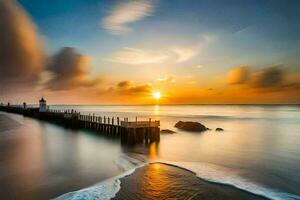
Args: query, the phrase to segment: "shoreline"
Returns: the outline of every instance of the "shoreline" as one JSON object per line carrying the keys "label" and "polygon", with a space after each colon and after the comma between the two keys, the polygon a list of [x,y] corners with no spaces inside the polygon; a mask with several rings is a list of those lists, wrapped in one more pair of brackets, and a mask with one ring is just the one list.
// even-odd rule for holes
{"label": "shoreline", "polygon": [[55,200],[78,200],[87,199],[116,200],[147,199],[151,200],[156,199],[187,199],[222,200],[269,200],[273,199],[275,200],[286,199],[284,200],[300,199],[297,195],[286,193],[282,193],[278,191],[274,192],[270,190],[269,197],[251,192],[245,189],[237,187],[234,185],[208,180],[198,176],[195,172],[187,168],[170,163],[158,161],[156,162],[148,162],[138,165],[131,169],[127,170],[121,174],[104,180],[93,185],[76,191],[72,191],[53,198]]}
{"label": "shoreline", "polygon": [[[178,171],[183,170],[188,171],[190,175],[215,186],[218,185],[222,188],[227,187],[233,190],[239,190],[255,196],[256,197],[263,197],[263,199],[272,199],[276,200],[287,199],[298,199],[299,197],[297,191],[288,190],[284,187],[280,187],[285,183],[277,179],[268,181],[273,184],[270,184],[263,181],[252,179],[246,176],[241,173],[241,176],[235,168],[227,168],[226,164],[215,163],[216,168],[210,168],[210,162],[202,163],[197,161],[193,162],[176,162],[178,161],[170,162],[166,160],[172,160],[174,159],[164,158],[165,160],[161,160],[159,159],[149,163],[143,163],[146,165],[158,164],[163,165],[168,165],[179,169],[172,171]],[[107,179],[99,179],[93,178],[92,186],[90,187],[91,182],[82,183],[80,187],[76,181],[70,181],[70,189],[65,191],[58,190],[53,192],[45,192],[54,197],[63,196],[67,192],[68,194],[73,193],[72,191],[77,194],[86,194],[92,192],[92,191],[88,189],[97,187],[92,195],[96,195],[97,199],[110,199],[113,195],[109,194],[106,198],[102,198],[103,188]],[[129,173],[126,175],[122,174],[118,176],[112,175],[109,181],[111,181],[111,187],[107,185],[108,191],[114,190],[113,194],[121,192],[123,186],[119,187],[122,181],[130,177],[135,175],[135,170],[139,170],[137,164],[129,170],[126,169],[122,172]],[[3,113],[2,117],[5,116],[12,120],[16,119],[9,114]],[[122,152],[131,157],[128,153],[128,150],[122,148]],[[221,135],[205,135],[216,138]],[[37,128],[40,128],[39,123],[34,122],[32,126],[37,124]],[[139,150],[136,152],[147,155],[149,154],[146,152],[140,152]],[[31,192],[39,193],[38,189]],[[56,185],[52,185],[53,188],[60,187]],[[26,124],[31,121],[32,120],[26,120]],[[173,138],[179,136],[179,134],[173,136]],[[228,131],[227,136],[233,132],[229,132]],[[3,125],[11,124],[6,122]],[[56,130],[48,129],[52,132]],[[191,135],[186,135],[180,134],[183,136],[189,136]],[[54,193],[58,193],[57,191],[61,191],[57,194],[53,195]],[[99,173],[98,169],[94,172]],[[13,122],[14,128],[17,128]],[[0,119],[2,113],[0,111]],[[222,170],[222,166],[224,166],[224,170]],[[98,188],[102,188],[102,190],[98,190]],[[192,137],[193,140],[197,137]],[[184,141],[189,143],[189,140]],[[53,126],[50,123],[49,126]],[[5,126],[1,127],[5,129]],[[225,137],[225,134],[221,136]],[[201,160],[200,153],[199,155],[200,159]],[[125,159],[125,161],[129,159]],[[183,191],[184,187],[182,187]]]}
{"label": "shoreline", "polygon": [[120,189],[112,200],[135,199],[166,199],[170,198],[179,199],[212,199],[216,200],[220,199],[241,199],[266,200],[267,198],[239,189],[233,186],[227,185],[220,183],[215,183],[199,178],[193,171],[167,163],[155,162],[136,169],[132,174],[125,176],[120,179]]}
{"label": "shoreline", "polygon": [[[198,176],[195,172],[187,168],[170,163],[158,161],[156,162],[148,162],[137,165],[134,168],[128,169],[121,174],[104,180],[88,187],[85,187],[79,190],[69,192],[53,198],[51,199],[60,200],[72,200],[93,199],[110,200],[150,199],[167,199],[171,198],[180,199],[186,199],[223,200],[237,200],[241,199],[250,200],[286,199],[298,199],[298,196],[290,194],[285,194],[288,196],[279,196],[275,198],[262,196],[229,184],[207,180]],[[152,170],[152,174],[148,172]],[[154,195],[150,192],[154,191]],[[161,187],[163,185],[166,187]]]}

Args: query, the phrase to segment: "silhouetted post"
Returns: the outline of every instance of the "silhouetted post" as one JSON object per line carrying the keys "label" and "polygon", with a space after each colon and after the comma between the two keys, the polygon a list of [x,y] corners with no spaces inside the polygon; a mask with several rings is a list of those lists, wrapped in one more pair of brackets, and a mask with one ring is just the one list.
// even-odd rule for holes
{"label": "silhouetted post", "polygon": [[88,122],[87,125],[89,129],[91,124],[91,122],[90,124],[91,120],[91,115],[89,113],[88,118]]}

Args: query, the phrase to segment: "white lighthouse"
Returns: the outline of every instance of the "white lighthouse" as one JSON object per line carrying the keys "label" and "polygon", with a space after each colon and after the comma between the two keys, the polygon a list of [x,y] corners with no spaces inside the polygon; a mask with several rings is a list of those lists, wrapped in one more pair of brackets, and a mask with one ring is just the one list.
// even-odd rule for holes
{"label": "white lighthouse", "polygon": [[46,112],[47,111],[47,107],[46,100],[42,97],[39,101],[39,111],[42,112]]}

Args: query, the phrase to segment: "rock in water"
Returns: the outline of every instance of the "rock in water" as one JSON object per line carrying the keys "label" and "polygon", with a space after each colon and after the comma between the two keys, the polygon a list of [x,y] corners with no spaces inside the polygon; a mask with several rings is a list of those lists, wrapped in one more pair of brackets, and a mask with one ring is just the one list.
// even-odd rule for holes
{"label": "rock in water", "polygon": [[175,126],[176,128],[181,129],[187,131],[200,132],[205,131],[210,129],[208,128],[202,124],[198,122],[186,121],[187,122],[180,121],[175,124]]}
{"label": "rock in water", "polygon": [[216,128],[215,132],[216,131],[224,131],[224,129],[220,128]]}
{"label": "rock in water", "polygon": [[159,132],[165,134],[170,134],[177,133],[175,131],[167,129],[163,129]]}

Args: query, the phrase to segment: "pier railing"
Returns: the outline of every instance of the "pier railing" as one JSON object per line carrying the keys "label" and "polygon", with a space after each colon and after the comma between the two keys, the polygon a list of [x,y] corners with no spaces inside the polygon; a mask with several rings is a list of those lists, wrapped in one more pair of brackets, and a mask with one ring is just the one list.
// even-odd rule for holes
{"label": "pier railing", "polygon": [[120,117],[110,117],[104,116],[88,115],[82,115],[79,113],[66,113],[65,115],[69,117],[75,116],[76,118],[77,116],[79,121],[84,121],[97,123],[104,124],[113,125],[130,128],[152,127],[159,127],[160,125],[160,121],[157,120],[153,121],[152,121],[150,117],[149,120],[142,121],[138,121],[138,119],[136,116],[135,121],[129,121],[129,118],[123,118],[123,120],[120,119]]}
{"label": "pier railing", "polygon": [[22,114],[26,116],[37,118],[48,121],[61,124],[73,128],[78,128],[91,129],[97,132],[106,133],[110,135],[116,135],[121,137],[121,141],[128,143],[144,142],[147,143],[153,141],[159,141],[160,136],[159,129],[160,125],[160,121],[154,121],[149,118],[149,120],[140,121],[139,122],[137,116],[134,121],[129,121],[129,118],[123,118],[122,121],[120,117],[97,116],[95,114],[83,115],[79,112],[72,109],[71,110],[67,110],[49,109],[44,111],[40,111],[39,108],[30,108],[19,106],[6,106],[0,105],[0,111],[11,112],[11,113]]}
{"label": "pier railing", "polygon": [[133,127],[131,128],[138,127],[159,127],[160,125],[160,121],[153,121],[149,120],[151,121],[135,121],[131,122],[125,121],[121,121],[121,126],[126,127]]}

